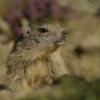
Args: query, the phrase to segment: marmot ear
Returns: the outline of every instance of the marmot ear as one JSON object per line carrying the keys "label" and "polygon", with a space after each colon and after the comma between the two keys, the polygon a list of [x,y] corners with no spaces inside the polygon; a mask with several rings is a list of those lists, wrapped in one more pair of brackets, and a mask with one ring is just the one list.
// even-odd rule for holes
{"label": "marmot ear", "polygon": [[31,34],[31,26],[29,25],[24,25],[22,28],[22,34],[24,38],[27,37],[29,37]]}

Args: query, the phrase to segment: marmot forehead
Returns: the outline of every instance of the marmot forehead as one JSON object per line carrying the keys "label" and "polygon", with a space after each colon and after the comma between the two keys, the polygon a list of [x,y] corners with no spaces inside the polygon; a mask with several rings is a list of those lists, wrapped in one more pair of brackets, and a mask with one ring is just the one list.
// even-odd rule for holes
{"label": "marmot forehead", "polygon": [[61,29],[59,30],[64,30],[64,28],[59,24],[44,24],[40,26],[43,27],[50,29],[48,30],[56,30]]}

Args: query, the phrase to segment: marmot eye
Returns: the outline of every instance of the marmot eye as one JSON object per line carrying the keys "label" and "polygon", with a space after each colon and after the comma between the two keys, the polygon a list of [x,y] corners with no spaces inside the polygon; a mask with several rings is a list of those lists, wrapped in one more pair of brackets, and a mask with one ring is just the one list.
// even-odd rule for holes
{"label": "marmot eye", "polygon": [[48,32],[48,29],[46,28],[39,28],[41,29],[37,29],[42,33],[44,33]]}

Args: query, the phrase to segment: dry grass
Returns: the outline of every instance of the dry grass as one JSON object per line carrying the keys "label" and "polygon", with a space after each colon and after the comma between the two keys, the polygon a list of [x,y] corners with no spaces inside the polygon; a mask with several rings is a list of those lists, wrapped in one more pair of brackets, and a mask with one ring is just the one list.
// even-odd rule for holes
{"label": "dry grass", "polygon": [[[99,62],[100,56],[100,23],[99,19],[97,19],[94,17],[87,15],[89,16],[84,16],[83,18],[74,20],[75,21],[69,21],[67,28],[69,29],[69,32],[71,32],[68,39],[66,43],[66,45],[63,49],[63,52],[62,52],[64,56],[66,63],[70,69],[72,73],[73,74],[77,74],[75,75],[81,76],[87,79],[87,80],[96,79],[94,78],[99,78],[100,76],[100,60]],[[77,47],[81,47],[82,49],[82,51],[80,57],[77,56],[75,52],[75,51]]]}

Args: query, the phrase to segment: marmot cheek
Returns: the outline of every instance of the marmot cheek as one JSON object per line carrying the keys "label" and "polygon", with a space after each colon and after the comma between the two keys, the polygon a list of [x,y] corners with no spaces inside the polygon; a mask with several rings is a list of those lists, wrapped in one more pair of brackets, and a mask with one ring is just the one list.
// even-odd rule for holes
{"label": "marmot cheek", "polygon": [[52,43],[48,45],[48,48],[54,48],[56,44],[54,43]]}

